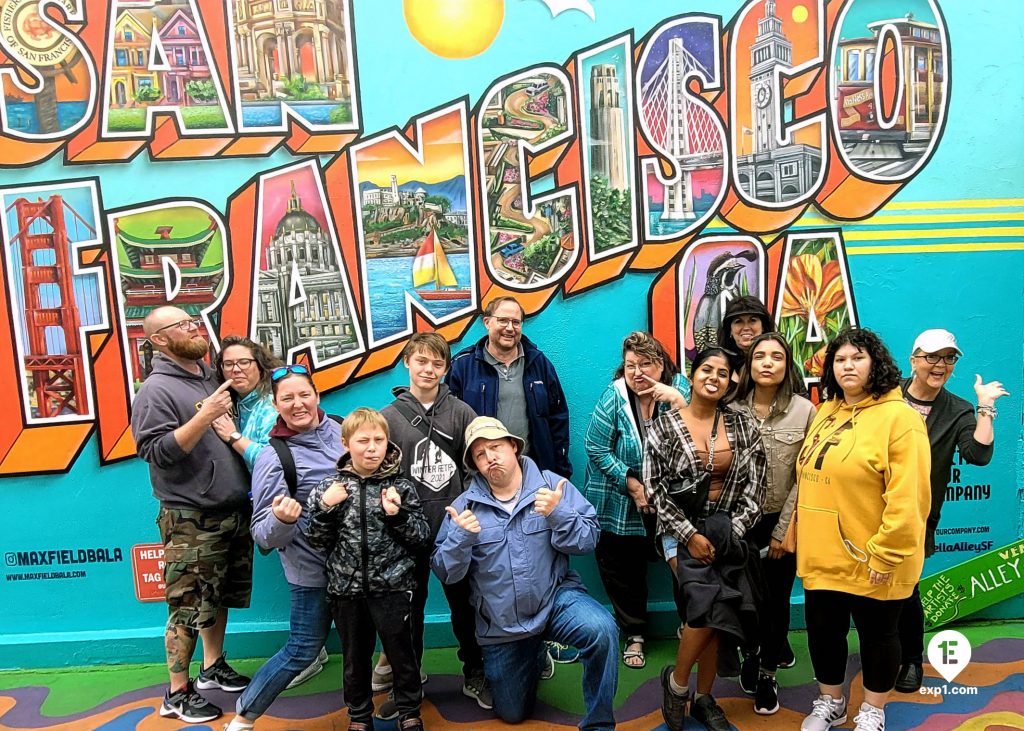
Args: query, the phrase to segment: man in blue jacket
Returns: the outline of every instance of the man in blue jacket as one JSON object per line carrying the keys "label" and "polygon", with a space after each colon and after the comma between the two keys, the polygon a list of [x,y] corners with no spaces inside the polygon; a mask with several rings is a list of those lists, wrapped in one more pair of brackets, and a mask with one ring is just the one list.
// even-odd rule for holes
{"label": "man in blue jacket", "polygon": [[474,472],[469,488],[453,501],[441,526],[431,568],[445,584],[457,582],[468,576],[473,604],[476,609],[476,634],[483,653],[485,674],[492,689],[494,711],[504,722],[517,723],[531,715],[538,682],[546,662],[543,642],[549,640],[578,648],[583,662],[583,694],[587,712],[579,727],[588,731],[614,729],[613,700],[617,685],[618,629],[610,613],[587,593],[577,573],[569,568],[569,556],[587,554],[595,549],[600,534],[595,509],[568,480],[538,467],[531,458],[520,456],[524,440],[510,433],[498,419],[477,416],[466,429],[464,463]]}
{"label": "man in blue jacket", "polygon": [[504,296],[492,300],[484,310],[483,320],[488,335],[455,356],[446,382],[452,394],[466,403],[479,415],[491,416],[506,424],[511,432],[522,436],[525,445],[523,453],[531,457],[540,469],[552,471],[568,479],[573,475],[569,459],[569,416],[566,400],[553,364],[522,332],[524,310],[514,297]]}

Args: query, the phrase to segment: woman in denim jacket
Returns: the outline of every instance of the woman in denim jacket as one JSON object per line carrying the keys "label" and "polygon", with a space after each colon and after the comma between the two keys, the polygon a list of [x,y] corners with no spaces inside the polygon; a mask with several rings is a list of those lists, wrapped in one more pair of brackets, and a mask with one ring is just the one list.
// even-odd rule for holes
{"label": "woman in denim jacket", "polygon": [[760,614],[760,646],[745,650],[740,679],[742,690],[755,697],[754,709],[759,714],[770,715],[778,711],[778,687],[774,675],[779,666],[791,667],[795,661],[787,640],[790,618],[790,598],[796,574],[795,555],[784,550],[782,543],[794,511],[797,499],[795,464],[807,430],[815,415],[815,406],[800,394],[804,389],[802,380],[794,364],[790,347],[780,333],[767,333],[754,338],[747,352],[737,391],[737,398],[729,407],[752,418],[759,427],[767,459],[767,492],[762,515],[747,536],[763,553],[762,567],[767,599],[767,610]]}

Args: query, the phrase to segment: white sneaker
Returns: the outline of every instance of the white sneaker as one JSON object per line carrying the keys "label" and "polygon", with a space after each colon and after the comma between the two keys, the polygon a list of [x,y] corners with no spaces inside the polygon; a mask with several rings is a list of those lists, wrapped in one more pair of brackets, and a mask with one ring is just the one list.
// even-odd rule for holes
{"label": "white sneaker", "polygon": [[322,647],[318,656],[317,660],[323,665],[328,664],[329,660],[329,655],[325,647]]}
{"label": "white sneaker", "polygon": [[371,689],[373,693],[377,693],[391,690],[393,686],[393,673],[391,665],[377,665],[373,668],[371,676]]}
{"label": "white sneaker", "polygon": [[884,710],[873,706],[865,702],[861,704],[859,714],[854,718],[855,726],[854,731],[885,731],[885,715]]}
{"label": "white sneaker", "polygon": [[844,724],[847,720],[847,703],[845,697],[837,700],[827,695],[821,695],[814,700],[811,713],[804,719],[800,727],[801,731],[826,731],[831,728]]}
{"label": "white sneaker", "polygon": [[319,656],[314,661],[289,682],[285,689],[292,689],[302,684],[322,672],[324,668]]}

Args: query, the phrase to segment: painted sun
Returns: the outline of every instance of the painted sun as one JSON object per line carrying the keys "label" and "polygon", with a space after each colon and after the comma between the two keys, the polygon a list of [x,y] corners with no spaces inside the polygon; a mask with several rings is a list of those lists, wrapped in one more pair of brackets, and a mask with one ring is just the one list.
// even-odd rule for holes
{"label": "painted sun", "polygon": [[429,51],[444,58],[457,59],[473,57],[483,52],[492,44],[502,25],[505,11],[504,0],[404,0],[403,7],[406,22],[414,38]]}

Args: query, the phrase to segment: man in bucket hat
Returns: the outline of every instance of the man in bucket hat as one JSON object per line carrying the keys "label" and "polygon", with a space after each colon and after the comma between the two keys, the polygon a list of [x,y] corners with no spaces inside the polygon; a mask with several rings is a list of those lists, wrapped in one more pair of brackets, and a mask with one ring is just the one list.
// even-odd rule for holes
{"label": "man in bucket hat", "polygon": [[593,552],[600,534],[595,509],[570,482],[549,471],[541,471],[529,457],[521,456],[523,441],[493,417],[476,417],[466,429],[464,463],[473,473],[469,488],[454,500],[440,529],[431,568],[444,583],[454,583],[468,575],[476,614],[476,633],[483,652],[485,674],[492,688],[494,711],[504,722],[518,723],[530,715],[535,701],[537,685],[546,662],[545,639],[579,648],[583,664],[583,692],[586,710],[580,729],[614,729],[612,705],[617,683],[618,630],[611,614],[587,593],[577,573],[569,568],[569,556]]}
{"label": "man in bucket hat", "polygon": [[[988,464],[993,454],[995,401],[1008,394],[998,381],[984,383],[980,375],[976,375],[974,385],[977,407],[948,391],[945,386],[952,375],[956,363],[963,355],[953,334],[945,329],[928,329],[915,338],[910,359],[912,376],[901,383],[905,401],[924,416],[931,446],[931,509],[926,524],[926,557],[935,553],[935,532],[943,505],[954,452],[958,448],[962,462],[982,466]],[[895,688],[898,692],[913,693],[918,691],[922,683],[924,619],[919,589],[915,586],[913,594],[907,599],[900,617],[899,632],[903,657]]]}

